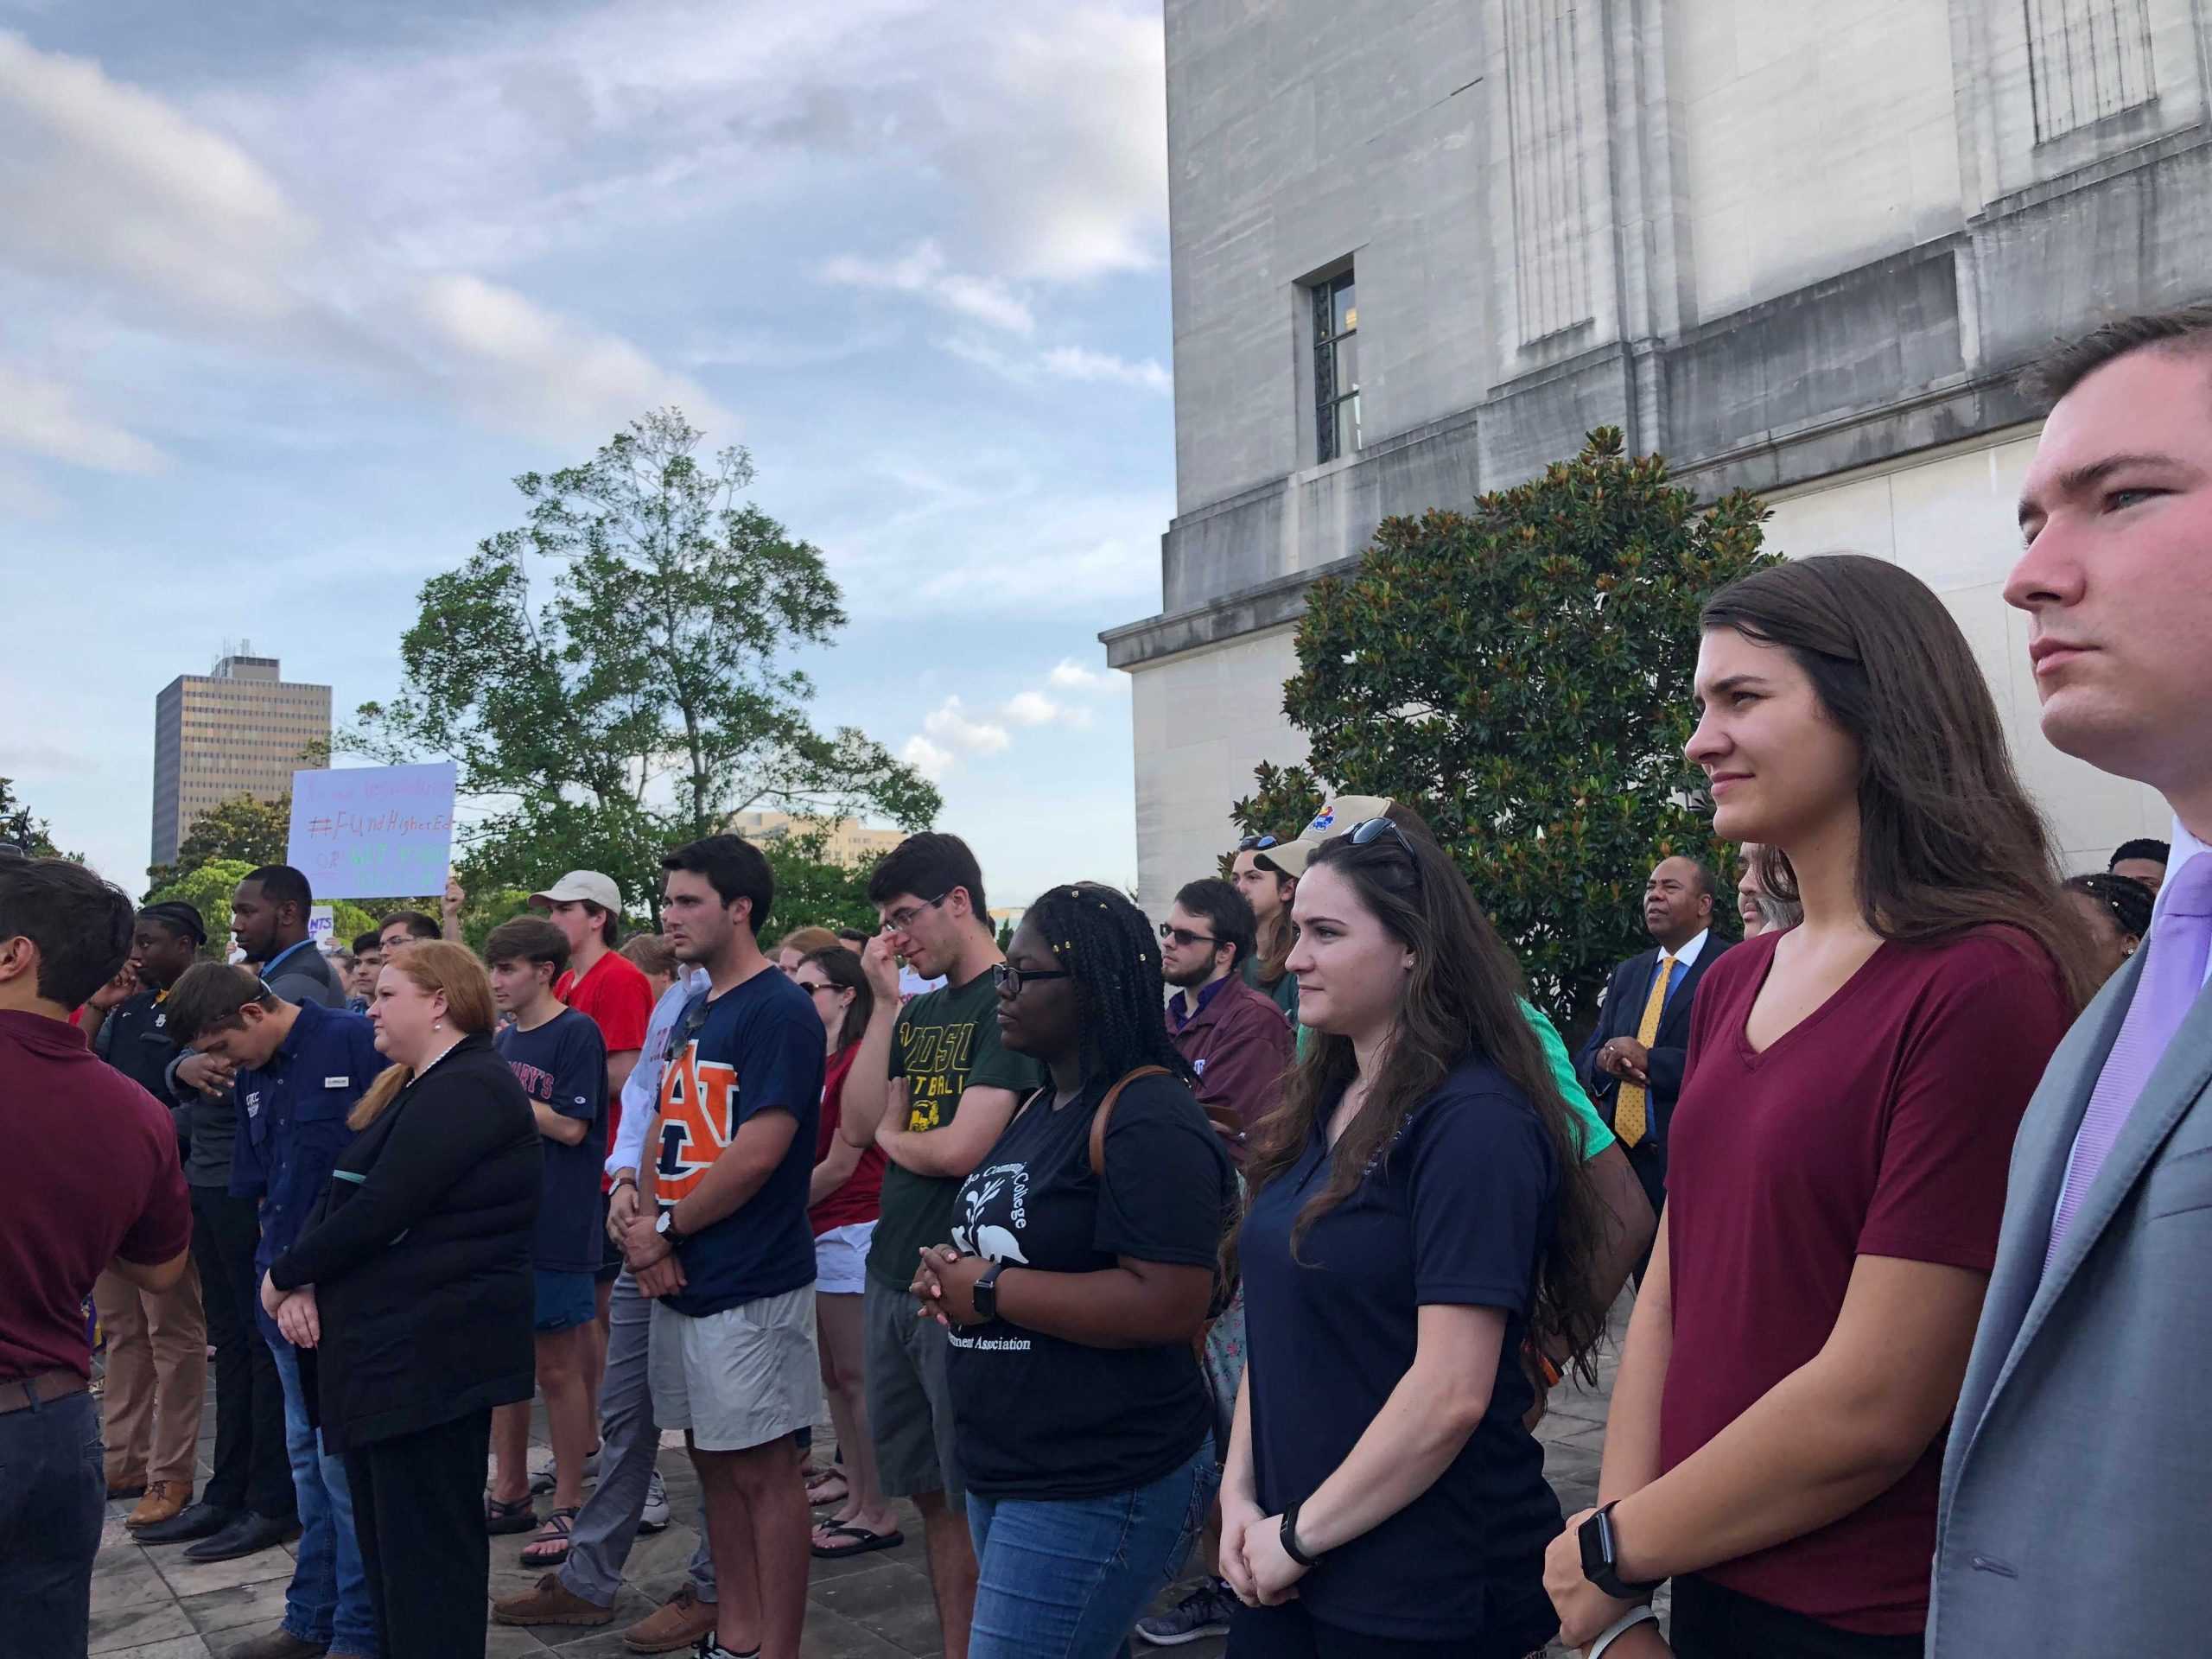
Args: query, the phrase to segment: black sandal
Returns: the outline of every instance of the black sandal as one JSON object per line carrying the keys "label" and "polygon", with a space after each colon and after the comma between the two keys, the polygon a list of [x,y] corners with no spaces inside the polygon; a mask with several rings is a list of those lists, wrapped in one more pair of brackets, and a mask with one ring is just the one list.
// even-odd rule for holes
{"label": "black sandal", "polygon": [[484,1503],[486,1533],[491,1535],[511,1535],[535,1529],[538,1524],[532,1499],[528,1497],[511,1502],[499,1500],[487,1496]]}

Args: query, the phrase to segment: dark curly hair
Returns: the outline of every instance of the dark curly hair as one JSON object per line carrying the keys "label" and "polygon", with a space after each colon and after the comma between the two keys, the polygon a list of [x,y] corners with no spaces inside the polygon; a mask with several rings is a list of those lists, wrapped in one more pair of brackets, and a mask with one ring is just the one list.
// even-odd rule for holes
{"label": "dark curly hair", "polygon": [[[1529,1329],[1547,1351],[1572,1353],[1585,1383],[1595,1384],[1594,1352],[1608,1313],[1592,1291],[1593,1265],[1611,1223],[1582,1161],[1580,1134],[1521,1004],[1522,973],[1449,857],[1427,834],[1418,831],[1361,843],[1339,836],[1313,852],[1306,874],[1326,868],[1346,880],[1365,908],[1414,957],[1394,1034],[1362,1107],[1331,1150],[1328,1179],[1301,1209],[1293,1229],[1294,1252],[1313,1222],[1351,1197],[1373,1165],[1388,1159],[1408,1117],[1471,1052],[1484,1057],[1529,1099],[1551,1147],[1558,1177],[1553,1234],[1541,1243]],[[1282,1103],[1252,1130],[1247,1178],[1253,1194],[1291,1170],[1358,1071],[1351,1039],[1313,1030],[1286,1084]]]}
{"label": "dark curly hair", "polygon": [[1028,908],[1022,926],[1033,930],[1072,978],[1083,1045],[1082,1071],[1086,1083],[1098,1077],[1118,1078],[1142,1066],[1159,1065],[1188,1084],[1196,1084],[1196,1074],[1172,1041],[1164,1015],[1165,990],[1157,938],[1149,920],[1126,895],[1101,883],[1080,882],[1049,890]]}
{"label": "dark curly hair", "polygon": [[2064,883],[2065,889],[2084,894],[2096,902],[2125,937],[2141,939],[2150,928],[2156,898],[2148,886],[2133,879],[2107,874],[2094,874],[2073,877]]}

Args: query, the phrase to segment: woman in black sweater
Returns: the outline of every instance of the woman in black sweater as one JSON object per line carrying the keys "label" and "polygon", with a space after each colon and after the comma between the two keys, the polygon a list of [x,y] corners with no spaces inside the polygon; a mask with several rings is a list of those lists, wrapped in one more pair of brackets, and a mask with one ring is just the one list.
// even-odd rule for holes
{"label": "woman in black sweater", "polygon": [[353,1492],[355,1526],[385,1654],[482,1654],[489,1565],[481,1497],[493,1407],[531,1398],[534,1379],[531,1243],[540,1192],[540,1141],[529,1100],[492,1043],[494,1008],[486,971],[461,945],[434,941],[411,944],[383,969],[370,1010],[378,1049],[393,1060],[348,1117],[356,1131],[305,1234],[271,1265],[262,1288],[264,1305],[312,1366],[308,1389],[327,1449],[342,1453]]}

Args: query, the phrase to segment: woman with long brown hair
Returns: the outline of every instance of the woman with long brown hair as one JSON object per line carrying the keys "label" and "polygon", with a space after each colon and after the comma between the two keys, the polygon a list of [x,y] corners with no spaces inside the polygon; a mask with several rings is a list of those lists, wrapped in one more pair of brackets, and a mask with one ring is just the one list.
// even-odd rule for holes
{"label": "woman with long brown hair", "polygon": [[1242,1602],[1230,1640],[1234,1656],[1453,1655],[1459,1659],[1515,1659],[1543,1644],[1555,1624],[1541,1586],[1543,1548],[1560,1523],[1538,1445],[1522,1421],[1535,1397],[1519,1354],[1531,1328],[1559,1351],[1586,1353],[1605,1316],[1588,1288],[1605,1220],[1581,1162],[1580,1138],[1517,1000],[1522,976],[1446,855],[1432,842],[1380,817],[1313,850],[1295,895],[1300,1019],[1313,1033],[1278,1110],[1255,1130],[1247,1173],[1253,1191],[1237,1249],[1246,1302],[1249,1352],[1223,1488],[1223,1570]]}
{"label": "woman with long brown hair", "polygon": [[[2012,1136],[2046,1062],[2088,988],[2084,938],[2063,905],[2048,835],[2014,772],[1994,704],[1957,624],[1930,589],[1895,565],[1856,555],[1779,564],[1723,588],[1706,607],[1695,685],[1702,715],[1687,753],[1707,774],[1719,835],[1758,844],[1764,890],[1804,910],[1798,926],[1751,938],[1713,967],[1698,989],[1685,1082],[1674,1115],[1668,1203],[1614,1390],[1597,1510],[1579,1516],[1553,1545],[1546,1573],[1567,1643],[1583,1645],[1641,1613],[1637,1599],[1672,1577],[1674,1651],[1703,1659],[1917,1658],[1926,1619],[1943,1429],[1955,1408],[1996,1246]],[[1610,1659],[1665,1652],[1655,1624],[1624,1629]]]}
{"label": "woman with long brown hair", "polygon": [[305,1233],[270,1266],[261,1289],[264,1304],[288,1340],[312,1355],[324,1446],[344,1456],[360,1552],[385,1654],[482,1654],[489,1560],[482,1498],[493,1407],[531,1398],[534,1379],[531,1242],[540,1191],[540,1139],[529,1099],[491,1040],[495,1013],[486,972],[461,945],[427,940],[396,953],[381,972],[369,1013],[378,1051],[392,1060],[347,1119],[359,1134],[336,1160],[332,1181]]}

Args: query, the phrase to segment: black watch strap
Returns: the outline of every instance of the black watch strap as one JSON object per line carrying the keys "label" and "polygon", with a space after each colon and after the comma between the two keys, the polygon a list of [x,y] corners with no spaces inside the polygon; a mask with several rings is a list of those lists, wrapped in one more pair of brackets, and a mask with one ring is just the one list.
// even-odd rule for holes
{"label": "black watch strap", "polygon": [[979,1278],[970,1295],[980,1319],[987,1322],[997,1319],[996,1291],[998,1281],[1004,1265],[1003,1260],[994,1260]]}
{"label": "black watch strap", "polygon": [[1297,1536],[1296,1523],[1301,1503],[1294,1501],[1284,1510],[1280,1529],[1280,1540],[1285,1552],[1294,1563],[1310,1570],[1318,1565],[1319,1558],[1307,1553]]}
{"label": "black watch strap", "polygon": [[1619,1576],[1618,1538],[1611,1527],[1611,1514],[1618,1499],[1603,1505],[1584,1525],[1598,1527],[1605,1545],[1603,1561],[1593,1568],[1586,1554],[1585,1577],[1609,1597],[1621,1600],[1635,1600],[1651,1593],[1663,1580],[1636,1584],[1625,1580]]}

